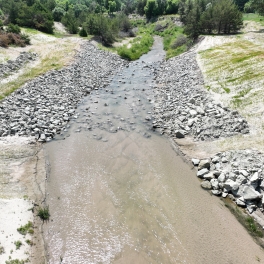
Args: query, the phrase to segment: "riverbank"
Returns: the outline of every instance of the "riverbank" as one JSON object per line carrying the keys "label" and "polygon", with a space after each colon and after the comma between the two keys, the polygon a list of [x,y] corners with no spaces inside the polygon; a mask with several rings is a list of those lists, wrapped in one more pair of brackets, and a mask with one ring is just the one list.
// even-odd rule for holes
{"label": "riverbank", "polygon": [[[202,175],[205,181],[223,179],[222,183],[226,184],[227,180],[235,182],[244,169],[241,185],[246,183],[255,187],[260,187],[262,180],[262,168],[258,166],[259,160],[259,153],[253,151],[245,156],[242,152],[238,155],[221,148],[222,137],[252,137],[248,123],[237,111],[231,110],[219,102],[212,102],[210,95],[204,91],[202,74],[196,61],[196,51],[191,51],[180,56],[161,63],[150,64],[142,62],[142,69],[147,68],[156,75],[156,84],[151,84],[157,93],[154,97],[151,93],[148,101],[154,105],[154,111],[146,117],[145,122],[152,123],[153,127],[161,133],[165,133],[177,143],[183,154],[199,159],[194,162],[200,166],[200,170],[207,169],[206,173]],[[82,45],[81,52],[76,55],[76,61],[68,67],[50,72],[31,81],[1,102],[0,113],[2,117],[0,127],[3,142],[10,139],[6,143],[13,152],[9,154],[5,151],[1,160],[5,160],[5,156],[11,157],[19,149],[16,144],[28,136],[32,137],[29,141],[21,142],[21,146],[26,149],[17,153],[25,153],[18,158],[21,164],[17,166],[13,163],[4,166],[17,169],[8,176],[2,175],[8,179],[1,186],[12,186],[12,180],[18,183],[13,197],[2,197],[6,208],[5,214],[9,216],[10,203],[6,202],[6,198],[11,199],[23,208],[27,208],[32,202],[37,200],[33,193],[34,188],[24,189],[18,186],[29,186],[37,168],[41,167],[42,174],[40,182],[45,185],[46,176],[43,152],[35,142],[42,142],[49,141],[55,136],[63,138],[67,137],[70,127],[68,122],[72,119],[77,119],[76,108],[84,96],[107,86],[115,75],[129,64],[117,56],[97,49],[88,42]],[[17,252],[11,256],[13,260],[15,257],[26,259],[28,255],[19,255],[23,249],[30,252],[31,262],[39,264],[39,259],[44,259],[44,254],[37,255],[33,252],[43,252],[43,245],[39,235],[41,231],[33,230],[37,234],[35,243],[40,249],[24,246],[31,237],[23,237],[15,230],[33,219],[33,214],[20,214],[16,211],[18,216],[13,225],[18,227],[6,231],[5,235],[10,236],[10,240],[2,242],[8,245],[5,254],[0,255],[4,260],[11,254],[9,249]],[[82,129],[87,130],[98,128],[103,128],[105,124],[96,120],[92,123],[87,122],[90,118],[88,113],[85,118],[87,125],[81,126],[75,132],[79,133]],[[246,206],[254,211],[258,205],[254,203],[262,197],[256,195],[252,202]],[[107,120],[109,127],[109,132],[113,133],[123,129],[124,125],[114,127]],[[26,158],[36,170],[26,172]],[[44,205],[44,196],[43,187],[40,197],[37,204]],[[19,250],[15,250],[14,242],[20,240],[23,244]],[[242,160],[242,156],[246,159],[241,166],[232,166]],[[228,171],[221,177],[215,173],[216,169],[221,172]],[[95,97],[91,104],[97,105],[99,99]],[[133,122],[128,121],[129,129],[133,130]],[[120,77],[118,87],[126,82]],[[239,172],[233,175],[229,172],[231,168]],[[225,185],[225,189],[232,193],[232,187]],[[27,180],[23,180],[22,174],[27,173]],[[92,112],[88,108],[84,110],[94,115],[96,111]],[[41,226],[41,222],[34,222],[34,226]],[[207,163],[200,160],[211,157]],[[1,218],[5,224],[10,218]],[[250,159],[255,159],[254,167]],[[15,133],[24,137],[15,137]],[[203,176],[210,175],[211,179]],[[112,95],[113,89],[108,91]],[[254,181],[251,179],[254,172]],[[8,193],[13,191],[7,188]],[[123,125],[125,119],[120,121]],[[98,140],[104,139],[98,136]],[[215,156],[219,151],[223,152]],[[224,190],[220,194],[228,192]],[[138,105],[134,102],[132,106]],[[108,106],[107,102],[104,107]],[[42,165],[38,165],[40,161]]]}
{"label": "riverbank", "polygon": [[[36,216],[36,205],[42,205],[44,199],[46,171],[42,147],[36,143],[34,138],[28,137],[29,138],[15,136],[11,137],[0,137],[0,195],[1,213],[0,222],[1,228],[0,249],[1,247],[0,262],[3,263],[13,260],[28,260],[32,263],[44,263],[45,259],[44,246],[44,242],[42,236],[42,225],[40,221]],[[18,231],[21,227],[23,231]]]}
{"label": "riverbank", "polygon": [[[264,181],[263,170],[264,166],[263,159],[263,151],[261,122],[260,115],[261,111],[255,111],[256,107],[255,103],[245,104],[250,100],[256,99],[256,94],[263,80],[256,75],[255,79],[251,76],[250,82],[241,80],[235,83],[229,82],[227,76],[225,67],[221,64],[229,65],[229,57],[223,63],[223,56],[218,56],[221,51],[225,54],[225,46],[230,50],[238,46],[231,43],[242,42],[241,37],[207,36],[194,48],[188,52],[164,62],[156,72],[154,116],[153,128],[162,133],[166,134],[173,139],[194,166],[198,167],[197,176],[202,179],[201,186],[216,196],[229,197],[239,207],[246,208],[246,212],[253,217],[263,228],[264,224],[263,205],[264,201],[263,197],[264,191],[262,186]],[[241,51],[236,59],[238,63],[245,60],[247,67],[254,68],[254,64],[247,61],[251,59],[246,50]],[[233,66],[232,78],[240,79],[242,66],[238,64]],[[242,107],[235,107],[230,98],[237,101],[238,95]],[[242,36],[247,41],[254,36],[258,36],[251,32]],[[252,93],[240,95],[242,90],[248,85]],[[218,74],[211,75],[212,69],[222,74],[217,82]],[[216,58],[203,56],[208,53],[217,54]],[[254,102],[258,105],[257,109],[262,110],[259,99]],[[225,82],[224,86],[219,90],[219,82]],[[259,237],[263,237],[263,230],[259,228]],[[234,57],[230,63],[234,63]],[[264,244],[261,238],[260,244]],[[230,55],[236,53],[231,51]],[[262,48],[258,44],[258,49]]]}

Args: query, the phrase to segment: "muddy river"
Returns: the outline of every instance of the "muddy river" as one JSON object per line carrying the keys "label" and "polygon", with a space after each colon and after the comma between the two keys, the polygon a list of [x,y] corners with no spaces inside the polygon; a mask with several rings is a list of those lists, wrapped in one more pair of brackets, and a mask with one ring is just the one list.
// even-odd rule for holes
{"label": "muddy river", "polygon": [[156,39],[152,50],[137,61],[132,63],[119,74],[113,78],[109,86],[95,90],[81,102],[77,110],[78,118],[70,122],[68,130],[58,139],[46,144],[46,153],[51,167],[47,185],[47,203],[50,209],[51,219],[45,226],[44,235],[46,243],[49,263],[85,264],[90,263],[258,263],[264,260],[263,252],[234,218],[219,199],[202,190],[193,170],[177,153],[169,140],[151,129],[151,115],[153,92],[153,74],[149,64],[157,64],[164,56],[161,39]]}

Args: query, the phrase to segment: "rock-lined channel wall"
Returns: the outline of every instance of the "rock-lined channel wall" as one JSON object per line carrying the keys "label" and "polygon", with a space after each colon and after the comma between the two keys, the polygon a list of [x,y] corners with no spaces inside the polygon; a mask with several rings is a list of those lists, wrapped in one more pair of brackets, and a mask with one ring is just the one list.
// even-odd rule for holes
{"label": "rock-lined channel wall", "polygon": [[233,111],[223,106],[219,103],[213,102],[211,98],[203,86],[203,81],[202,74],[196,61],[196,56],[195,51],[191,51],[164,62],[156,72],[156,89],[155,102],[153,114],[155,119],[153,123],[153,128],[159,128],[162,132],[166,133],[170,136],[181,138],[188,134],[194,137],[195,140],[208,140],[223,137],[229,137],[241,133],[245,134],[249,132],[248,124],[245,119],[241,117],[237,111]]}
{"label": "rock-lined channel wall", "polygon": [[6,63],[0,64],[0,79],[10,74],[24,66],[28,62],[36,60],[37,56],[37,54],[36,53],[26,52],[21,52],[19,56],[14,60],[8,60]]}
{"label": "rock-lined channel wall", "polygon": [[87,42],[83,44],[81,51],[75,57],[75,62],[69,66],[57,71],[51,71],[42,76],[36,78],[31,81],[3,100],[0,104],[0,136],[4,136],[17,134],[21,136],[35,136],[38,141],[44,142],[51,139],[55,134],[59,134],[66,126],[71,117],[74,117],[76,107],[80,100],[93,89],[97,89],[102,86],[107,86],[113,76],[125,66],[127,62],[123,60],[117,55],[97,49],[91,43]]}
{"label": "rock-lined channel wall", "polygon": [[[212,140],[221,137],[227,137],[236,135],[240,133],[244,134],[249,133],[249,128],[245,119],[239,115],[238,111],[233,111],[223,106],[219,103],[214,102],[203,86],[203,81],[202,74],[196,61],[196,55],[195,51],[191,51],[171,59],[162,63],[159,69],[156,69],[156,87],[155,103],[153,109],[154,116],[153,127],[156,128],[172,137],[181,138],[188,135],[194,138],[194,140]],[[198,167],[197,176],[203,180],[201,183],[202,188],[211,191],[214,195],[231,198],[238,206],[245,207],[250,214],[258,209],[263,212],[264,200],[263,196],[264,192],[264,155],[255,150],[233,150],[226,152],[218,153],[214,156],[204,160],[192,159],[193,165]]]}
{"label": "rock-lined channel wall", "polygon": [[234,150],[217,154],[209,159],[202,160],[192,159],[193,164],[198,167],[197,176],[204,180],[200,185],[205,189],[212,190],[211,192],[215,195],[225,197],[229,196],[238,206],[246,207],[249,213],[251,213],[258,208],[263,212],[264,198],[263,199],[264,189],[264,176],[263,172],[264,166],[264,157],[260,152],[253,150]]}

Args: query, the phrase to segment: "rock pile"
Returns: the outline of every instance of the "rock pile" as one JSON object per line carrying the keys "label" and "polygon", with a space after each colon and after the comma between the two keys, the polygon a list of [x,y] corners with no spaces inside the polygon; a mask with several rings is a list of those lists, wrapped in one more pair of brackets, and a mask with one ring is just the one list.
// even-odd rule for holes
{"label": "rock pile", "polygon": [[233,136],[239,133],[249,133],[248,125],[245,119],[241,117],[237,111],[233,111],[225,107],[218,103],[213,102],[209,95],[203,87],[204,82],[198,65],[196,61],[196,55],[194,51],[190,51],[179,56],[165,61],[161,64],[160,68],[155,71],[156,75],[156,91],[153,115],[154,119],[153,128],[160,128],[161,132],[166,133],[171,136],[181,138],[188,134],[194,137],[195,140],[208,140],[223,137]]}
{"label": "rock pile", "polygon": [[264,198],[263,196],[264,192],[264,157],[258,151],[250,150],[233,150],[230,151],[219,153],[209,159],[202,160],[192,159],[193,164],[198,167],[197,176],[204,180],[201,184],[202,188],[211,190],[212,194],[224,197],[229,196],[239,206],[246,207],[249,213],[251,213],[258,208],[263,212]]}
{"label": "rock pile", "polygon": [[35,136],[37,140],[44,142],[51,139],[55,134],[59,134],[65,127],[67,123],[74,114],[78,103],[81,99],[93,89],[108,85],[112,76],[122,69],[127,63],[118,56],[98,49],[88,42],[82,45],[81,51],[76,55],[75,62],[69,66],[57,71],[51,71],[42,76],[34,79],[5,99],[0,104],[0,136],[14,135],[15,134],[26,136]]}
{"label": "rock pile", "polygon": [[9,60],[5,63],[4,64],[0,64],[0,78],[2,78],[21,68],[23,66],[30,61],[32,61],[36,60],[37,56],[37,54],[36,53],[26,52],[21,52],[19,56],[14,60]]}

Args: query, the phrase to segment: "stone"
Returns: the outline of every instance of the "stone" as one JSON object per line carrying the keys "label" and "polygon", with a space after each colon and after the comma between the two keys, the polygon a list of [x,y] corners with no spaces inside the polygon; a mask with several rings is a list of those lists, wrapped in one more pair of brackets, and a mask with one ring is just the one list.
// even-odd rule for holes
{"label": "stone", "polygon": [[219,184],[217,180],[218,179],[213,179],[211,180],[210,181],[210,182],[212,186],[212,187],[214,190],[218,190],[219,188]]}
{"label": "stone", "polygon": [[198,113],[194,110],[190,110],[189,112],[192,117],[195,117],[197,114]]}
{"label": "stone", "polygon": [[201,182],[201,187],[204,189],[209,190],[213,187],[212,186],[210,182],[206,180],[206,181]]}
{"label": "stone", "polygon": [[228,193],[224,192],[222,194],[223,199],[224,197],[225,199],[228,195]]}
{"label": "stone", "polygon": [[226,178],[225,173],[222,172],[217,179],[218,181],[219,182],[223,182],[221,183],[225,182]]}
{"label": "stone", "polygon": [[193,157],[192,162],[194,166],[198,166],[200,161],[199,159],[194,159]]}
{"label": "stone", "polygon": [[240,174],[241,174],[246,177],[250,174],[245,170],[240,170]]}
{"label": "stone", "polygon": [[212,190],[211,193],[216,196],[220,196],[222,193],[222,191],[220,190]]}
{"label": "stone", "polygon": [[250,182],[255,182],[259,180],[259,173],[257,172],[256,171],[250,179]]}
{"label": "stone", "polygon": [[216,156],[212,159],[212,163],[218,163],[220,161],[220,157]]}
{"label": "stone", "polygon": [[247,181],[246,177],[242,176],[244,175],[240,175],[236,178],[236,182],[240,185],[246,183]]}
{"label": "stone", "polygon": [[182,131],[178,130],[176,131],[175,132],[175,136],[178,138],[184,138],[185,137]]}
{"label": "stone", "polygon": [[251,186],[245,186],[243,190],[243,198],[246,200],[254,200],[262,198],[262,195]]}
{"label": "stone", "polygon": [[242,201],[244,200],[239,198],[237,199],[236,200],[236,204],[241,207],[246,207],[246,205],[244,201]]}
{"label": "stone", "polygon": [[202,178],[203,178],[204,175],[210,172],[209,171],[207,168],[205,168],[203,169],[198,171],[197,173],[197,177]]}
{"label": "stone", "polygon": [[215,178],[214,174],[212,173],[214,172],[209,172],[209,173],[204,175],[203,178],[210,181],[210,180]]}
{"label": "stone", "polygon": [[239,185],[234,181],[230,179],[227,179],[224,184],[224,188],[228,191],[227,192],[234,190],[235,192],[239,187]]}
{"label": "stone", "polygon": [[200,160],[200,162],[198,166],[198,170],[202,170],[201,169],[205,168],[209,169],[210,167],[210,161],[207,159],[203,159],[205,160]]}

